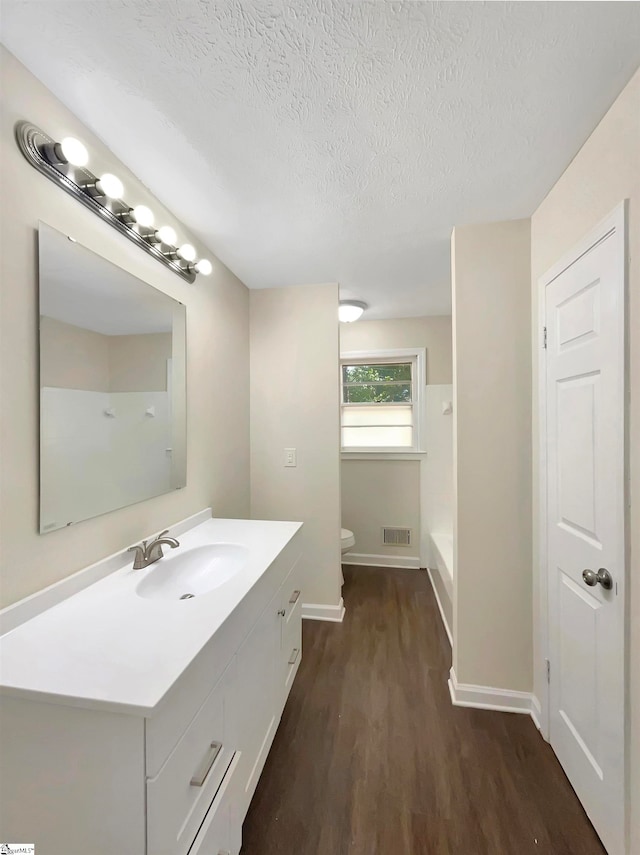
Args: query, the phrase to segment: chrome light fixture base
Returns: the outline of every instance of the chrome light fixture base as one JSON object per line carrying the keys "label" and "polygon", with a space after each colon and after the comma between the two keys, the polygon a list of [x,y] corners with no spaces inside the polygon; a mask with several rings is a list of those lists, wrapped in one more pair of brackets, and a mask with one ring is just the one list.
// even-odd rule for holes
{"label": "chrome light fixture base", "polygon": [[130,221],[130,206],[121,200],[93,196],[85,188],[95,184],[100,179],[83,167],[69,166],[69,172],[81,179],[81,185],[50,163],[43,154],[47,147],[55,146],[56,142],[35,125],[25,121],[17,123],[15,130],[16,140],[21,151],[30,164],[101,218],[187,282],[192,283],[197,279],[194,264],[182,263],[176,253],[167,254],[161,251],[160,244],[150,242],[145,235],[147,231],[151,238],[155,233],[155,229],[146,229]]}

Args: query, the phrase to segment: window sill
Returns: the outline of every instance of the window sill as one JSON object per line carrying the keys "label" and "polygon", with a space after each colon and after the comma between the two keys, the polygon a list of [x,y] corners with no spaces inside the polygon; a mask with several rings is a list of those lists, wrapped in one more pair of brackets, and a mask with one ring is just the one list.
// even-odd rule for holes
{"label": "window sill", "polygon": [[401,452],[391,451],[387,452],[383,451],[341,451],[341,460],[365,460],[369,461],[382,460],[419,460],[428,454],[424,451],[411,451]]}

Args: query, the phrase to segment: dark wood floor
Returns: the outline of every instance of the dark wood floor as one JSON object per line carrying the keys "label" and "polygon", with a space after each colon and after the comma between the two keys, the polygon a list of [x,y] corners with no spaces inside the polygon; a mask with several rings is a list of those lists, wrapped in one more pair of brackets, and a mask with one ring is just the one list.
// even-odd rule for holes
{"label": "dark wood floor", "polygon": [[542,740],[529,716],[452,707],[447,685],[451,653],[426,572],[369,568],[345,568],[344,596],[347,609],[344,624],[304,621],[304,658],[243,828],[243,855],[479,855],[602,855],[603,849],[549,746]]}

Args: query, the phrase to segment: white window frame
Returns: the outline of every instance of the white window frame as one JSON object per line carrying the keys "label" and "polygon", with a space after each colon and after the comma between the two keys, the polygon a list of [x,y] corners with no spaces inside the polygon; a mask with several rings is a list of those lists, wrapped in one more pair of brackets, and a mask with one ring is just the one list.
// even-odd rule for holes
{"label": "white window frame", "polygon": [[342,369],[343,364],[366,364],[402,362],[413,362],[412,379],[412,401],[414,424],[414,447],[350,447],[345,448],[341,446],[341,459],[411,459],[424,455],[424,443],[426,368],[426,348],[402,348],[343,352],[340,356],[340,434],[342,438],[342,416],[344,404],[343,400]]}

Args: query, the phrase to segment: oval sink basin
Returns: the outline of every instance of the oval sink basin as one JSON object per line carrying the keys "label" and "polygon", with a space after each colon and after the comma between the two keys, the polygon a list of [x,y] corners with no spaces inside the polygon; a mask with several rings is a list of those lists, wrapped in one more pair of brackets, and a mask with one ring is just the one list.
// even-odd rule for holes
{"label": "oval sink basin", "polygon": [[176,600],[187,600],[215,590],[231,579],[244,568],[247,562],[249,551],[247,547],[239,544],[219,543],[199,546],[184,550],[179,547],[149,567],[149,571],[136,587],[136,592],[140,597]]}

